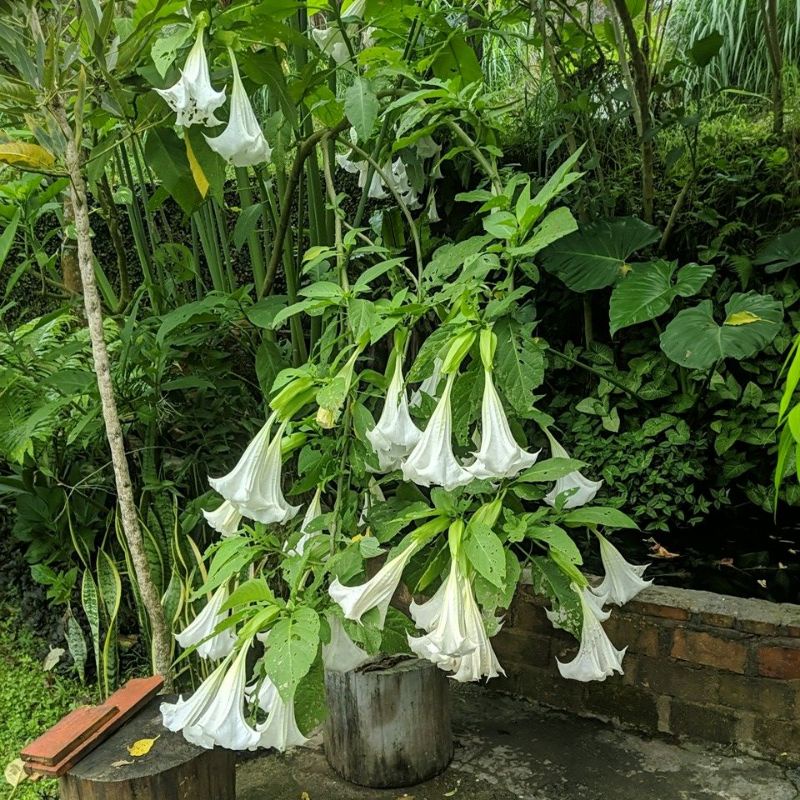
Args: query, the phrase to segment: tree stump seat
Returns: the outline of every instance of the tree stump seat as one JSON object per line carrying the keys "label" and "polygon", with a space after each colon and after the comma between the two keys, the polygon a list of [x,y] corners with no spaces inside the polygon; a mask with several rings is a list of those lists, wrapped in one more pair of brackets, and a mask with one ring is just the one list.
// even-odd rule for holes
{"label": "tree stump seat", "polygon": [[[235,800],[235,753],[219,748],[208,750],[188,743],[181,733],[173,733],[163,728],[159,707],[166,697],[155,698],[108,739],[91,752],[59,780],[60,800]],[[127,749],[142,739],[157,739],[146,755],[135,757]]]}

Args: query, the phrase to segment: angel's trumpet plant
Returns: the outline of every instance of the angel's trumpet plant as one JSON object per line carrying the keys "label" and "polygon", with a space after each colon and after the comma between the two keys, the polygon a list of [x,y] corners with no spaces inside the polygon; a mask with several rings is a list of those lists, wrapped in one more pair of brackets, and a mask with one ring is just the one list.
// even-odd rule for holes
{"label": "angel's trumpet plant", "polygon": [[[557,479],[555,487],[543,498],[548,505],[555,506],[558,496],[565,493],[569,493],[564,503],[564,508],[569,509],[582,506],[592,501],[602,486],[603,481],[593,481],[586,478],[580,471],[576,470],[561,478]],[[551,453],[554,458],[569,458],[568,453],[553,436],[548,429],[544,429],[551,446]]]}
{"label": "angel's trumpet plant", "polygon": [[241,513],[230,501],[226,500],[214,511],[203,510],[203,514],[207,522],[211,528],[221,534],[223,538],[235,535],[239,528],[242,517]]}
{"label": "angel's trumpet plant", "polygon": [[228,617],[228,612],[221,612],[221,608],[228,598],[228,590],[227,585],[223,583],[216,591],[201,613],[181,632],[174,635],[181,647],[185,649],[197,644],[197,653],[201,658],[215,660],[227,657],[234,649],[236,642],[236,635],[232,628],[227,629],[213,636],[216,627]]}
{"label": "angel's trumpet plant", "polygon": [[634,565],[627,562],[617,548],[599,532],[595,531],[600,545],[601,560],[606,574],[601,584],[593,589],[594,593],[604,598],[606,602],[621,606],[631,600],[643,590],[652,584],[652,580],[645,580],[641,577],[649,565]]}

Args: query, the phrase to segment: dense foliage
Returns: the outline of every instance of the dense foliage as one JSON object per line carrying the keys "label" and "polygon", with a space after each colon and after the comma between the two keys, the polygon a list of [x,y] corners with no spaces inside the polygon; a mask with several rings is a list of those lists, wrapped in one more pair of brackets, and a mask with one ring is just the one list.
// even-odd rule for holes
{"label": "dense foliage", "polygon": [[[108,692],[122,672],[148,662],[150,633],[122,524],[81,299],[75,224],[64,163],[65,133],[53,121],[65,107],[89,184],[95,278],[102,296],[105,336],[149,568],[172,631],[185,629],[199,609],[195,599],[241,579],[227,604],[243,638],[268,628],[294,663],[266,659],[265,671],[287,697],[314,692],[332,613],[325,585],[356,582],[377,554],[420,545],[405,580],[412,591],[435,590],[451,558],[469,572],[490,634],[525,565],[552,600],[561,625],[580,634],[586,529],[638,526],[651,533],[694,527],[728,508],[773,510],[777,498],[800,504],[796,480],[773,481],[781,368],[795,334],[800,254],[797,63],[800,27],[791,3],[618,0],[604,3],[274,2],[217,4],[142,0],[126,4],[44,3],[38,13],[12,2],[0,22],[0,195],[2,290],[0,341],[0,502],[33,573],[60,614],[79,675],[94,674]],[[402,374],[414,388],[410,419],[423,430],[448,394],[457,469],[486,453],[486,389],[491,375],[512,437],[540,460],[451,481],[427,478],[371,435]],[[287,504],[322,503],[316,521],[251,516],[239,534],[220,540],[202,515],[217,508],[207,477],[227,473],[273,411]],[[366,651],[406,648],[407,618],[391,611],[384,631],[374,615],[345,629]],[[229,147],[212,118],[226,118],[224,85],[246,130],[249,97],[256,112],[248,153]],[[201,55],[211,69],[204,105],[182,110],[174,90]],[[579,470],[603,485],[592,507],[547,491]],[[788,417],[779,473],[795,474],[793,417]],[[209,671],[191,648],[177,668],[198,680]],[[798,599],[797,588],[783,582],[781,599]],[[303,551],[297,542],[310,533],[317,543]]]}

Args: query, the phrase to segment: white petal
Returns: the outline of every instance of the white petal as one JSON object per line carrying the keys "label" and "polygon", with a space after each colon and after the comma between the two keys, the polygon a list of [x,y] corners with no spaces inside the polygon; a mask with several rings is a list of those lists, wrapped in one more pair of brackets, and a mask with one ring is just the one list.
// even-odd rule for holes
{"label": "white petal", "polygon": [[215,699],[229,665],[227,661],[223,661],[201,684],[195,692],[185,700],[182,695],[173,703],[162,703],[160,709],[164,726],[171,731],[176,732],[191,724],[198,719]]}
{"label": "white petal", "polygon": [[291,747],[303,745],[307,740],[297,726],[295,718],[293,701],[286,703],[276,691],[268,718],[263,724],[257,727],[259,738],[258,746],[266,748],[273,748],[281,752]]}
{"label": "white petal", "polygon": [[596,605],[592,605],[582,593],[581,600],[583,612],[583,619],[580,646],[577,655],[571,662],[563,663],[557,660],[558,669],[563,677],[583,682],[592,681],[602,681],[615,672],[623,674],[622,661],[627,648],[618,651],[610,641],[595,613]]}
{"label": "white petal", "polygon": [[226,673],[213,700],[199,717],[183,729],[184,737],[190,742],[202,747],[217,746],[233,750],[244,750],[257,748],[260,738],[259,732],[249,725],[244,715],[246,672],[246,660],[249,648],[249,643],[241,649]]}
{"label": "white petal", "polygon": [[404,478],[423,486],[439,485],[449,490],[469,483],[474,476],[458,463],[453,452],[451,439],[452,433],[452,414],[450,404],[450,394],[455,377],[455,372],[449,376],[444,390],[422,436],[402,466]]}
{"label": "white petal", "polygon": [[569,509],[582,506],[592,501],[603,484],[603,481],[593,481],[584,477],[580,471],[574,471],[556,481],[555,487],[543,498],[547,504],[554,507],[558,496],[565,492],[570,492],[570,496],[565,501],[564,508]]}
{"label": "white petal", "polygon": [[232,55],[233,83],[229,121],[224,131],[217,137],[205,137],[208,145],[229,163],[237,167],[253,166],[268,161],[271,155],[271,149],[266,140],[241,80],[236,61]]}
{"label": "white petal", "polygon": [[443,363],[441,359],[437,357],[434,359],[433,372],[429,377],[422,381],[417,390],[413,393],[409,402],[410,408],[418,407],[422,401],[422,393],[434,398],[437,394],[442,375],[442,369]]}
{"label": "white petal", "polygon": [[477,645],[472,653],[461,658],[456,667],[453,679],[459,682],[472,682],[484,678],[491,679],[505,673],[496,656],[487,634],[482,616],[475,600],[471,584],[467,581],[463,587],[465,608],[465,615],[468,637]]}
{"label": "white petal", "polygon": [[226,500],[214,511],[203,510],[203,514],[210,527],[225,537],[233,536],[238,531],[241,521],[242,515],[231,502]]}
{"label": "white petal", "polygon": [[600,544],[601,557],[605,572],[605,577],[601,584],[593,590],[596,594],[605,596],[607,602],[621,606],[632,599],[644,589],[652,584],[652,580],[646,581],[641,577],[648,565],[639,566],[633,565],[626,561],[617,548],[602,535],[597,534]]}
{"label": "white petal", "polygon": [[416,550],[415,545],[410,545],[399,554],[389,559],[373,578],[358,586],[348,587],[341,584],[338,578],[333,581],[328,590],[331,597],[343,610],[345,618],[360,622],[362,616],[371,609],[377,607],[379,611],[380,627],[383,627],[389,604],[400,580],[403,570]]}
{"label": "white petal", "polygon": [[381,415],[375,427],[366,434],[378,458],[380,469],[386,471],[399,469],[403,460],[420,440],[422,433],[412,421],[406,396],[399,354],[396,354],[394,372],[387,391]]}
{"label": "white petal", "polygon": [[355,669],[370,658],[367,653],[353,642],[347,634],[339,618],[329,613],[328,617],[331,633],[331,643],[322,645],[322,656],[325,669],[333,671],[345,672]]}
{"label": "white petal", "polygon": [[485,382],[482,402],[481,443],[480,449],[475,455],[475,462],[468,467],[469,471],[478,478],[488,479],[493,478],[510,478],[532,465],[538,457],[538,453],[530,453],[524,450],[518,445],[511,432],[504,409],[494,385],[491,372],[485,371]]}
{"label": "white petal", "polygon": [[228,629],[207,640],[214,631],[217,625],[229,616],[229,612],[220,613],[219,610],[228,598],[227,585],[221,585],[201,612],[181,633],[174,634],[176,639],[183,649],[199,644],[197,651],[201,658],[215,660],[227,657],[232,651],[236,642],[236,635],[233,629]]}
{"label": "white petal", "polygon": [[289,555],[302,555],[308,540],[320,533],[322,531],[307,532],[307,528],[313,520],[322,515],[321,498],[321,488],[318,487],[312,500],[304,516],[300,529],[302,534],[295,548],[289,552]]}

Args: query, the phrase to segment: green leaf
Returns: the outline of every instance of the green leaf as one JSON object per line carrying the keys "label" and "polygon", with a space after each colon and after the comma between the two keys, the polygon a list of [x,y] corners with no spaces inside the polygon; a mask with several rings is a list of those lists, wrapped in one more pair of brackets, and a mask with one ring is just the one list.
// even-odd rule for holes
{"label": "green leaf", "polygon": [[580,637],[583,616],[579,596],[570,586],[571,580],[550,558],[543,556],[537,556],[530,560],[533,587],[536,592],[548,596],[551,600],[553,611],[558,614],[561,627],[570,632],[576,637]]}
{"label": "green leaf", "polygon": [[317,613],[306,605],[296,609],[290,617],[281,619],[270,630],[268,647],[264,660],[265,669],[285,702],[291,701],[301,680],[308,672],[315,660],[319,644],[320,621]]}
{"label": "green leaf", "polygon": [[674,362],[685,367],[697,369],[708,369],[718,362],[728,358],[741,360],[757,353],[773,340],[779,331],[783,320],[783,305],[771,296],[751,292],[734,294],[725,306],[726,320],[721,326],[713,318],[713,307],[710,300],[704,301],[694,308],[683,310],[671,321],[660,338],[661,349]]}
{"label": "green leaf", "polygon": [[545,269],[557,276],[573,291],[585,292],[610,286],[621,277],[627,259],[636,251],[656,241],[659,237],[658,229],[634,217],[625,217],[595,222],[581,227],[579,231],[566,236],[544,250],[541,255]]}
{"label": "green leaf", "polygon": [[464,551],[468,559],[477,572],[495,586],[501,589],[505,589],[505,582],[506,566],[504,548],[500,539],[488,525],[473,519],[469,523],[463,543]]}
{"label": "green leaf", "polygon": [[564,458],[551,458],[536,463],[518,476],[516,480],[522,482],[550,482],[566,476],[567,475],[586,466],[585,462],[574,459]]}
{"label": "green leaf", "polygon": [[490,234],[496,238],[501,239],[511,239],[517,231],[517,224],[516,217],[512,213],[505,211],[497,211],[482,219],[484,229]]}
{"label": "green leaf", "polygon": [[602,525],[615,528],[638,529],[636,523],[627,515],[615,508],[599,506],[593,507],[583,507],[570,510],[563,517],[564,524],[571,526],[590,526]]}
{"label": "green leaf", "polygon": [[374,129],[379,110],[379,102],[368,81],[357,77],[354,83],[346,90],[344,106],[346,116],[357,133],[359,142],[363,143],[369,140]]}
{"label": "green leaf", "polygon": [[533,324],[529,323],[522,324],[505,317],[495,325],[493,330],[497,337],[497,347],[495,358],[494,370],[498,386],[514,409],[521,416],[526,417],[530,415],[533,402],[532,391],[544,381],[544,343],[533,336]]}
{"label": "green leaf", "polygon": [[7,257],[16,234],[16,231],[21,217],[22,209],[18,208],[0,236],[0,268],[2,268]]}
{"label": "green leaf", "polygon": [[509,249],[508,254],[515,256],[533,256],[560,239],[576,231],[578,227],[577,223],[569,209],[561,207],[549,213],[536,229],[532,237],[523,244]]}
{"label": "green leaf", "polygon": [[[774,238],[761,248],[753,262],[756,266],[764,266],[766,273],[771,274],[800,264],[800,227],[796,227],[790,231]],[[0,266],[2,263],[2,258],[0,258]]]}
{"label": "green leaf", "polygon": [[189,163],[184,142],[178,138],[172,129],[154,128],[149,131],[145,143],[145,156],[152,171],[160,180],[162,185],[178,204],[186,214],[190,214],[200,206],[203,200],[196,186]]}
{"label": "green leaf", "polygon": [[253,603],[272,603],[275,599],[274,594],[263,577],[258,578],[253,578],[239,585],[230,595],[221,608],[221,612],[236,608],[238,606],[247,605]]}
{"label": "green leaf", "polygon": [[689,264],[677,271],[677,262],[656,261],[633,265],[629,274],[617,283],[612,292],[609,309],[610,317],[610,330],[612,337],[619,329],[655,318],[667,311],[676,297],[687,297],[697,294],[714,271],[714,267]]}
{"label": "green leaf", "polygon": [[693,63],[700,68],[704,68],[717,56],[721,49],[724,42],[724,37],[716,30],[704,37],[695,41],[688,50],[687,54]]}
{"label": "green leaf", "polygon": [[462,86],[482,80],[483,76],[482,70],[475,52],[467,43],[463,35],[456,30],[449,37],[439,51],[432,64],[432,70],[435,77],[448,81],[454,79],[460,79]]}
{"label": "green leaf", "polygon": [[533,526],[528,529],[527,534],[530,538],[542,541],[548,544],[551,549],[561,552],[568,562],[579,565],[582,564],[582,559],[579,549],[566,531],[562,528],[554,524]]}

